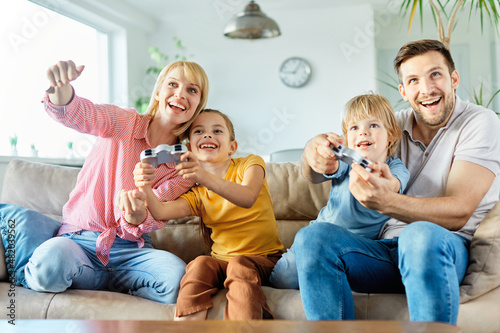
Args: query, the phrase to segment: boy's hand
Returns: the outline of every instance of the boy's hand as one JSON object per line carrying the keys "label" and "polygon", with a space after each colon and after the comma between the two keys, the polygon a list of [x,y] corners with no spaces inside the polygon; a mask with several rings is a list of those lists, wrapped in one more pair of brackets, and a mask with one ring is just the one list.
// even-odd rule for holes
{"label": "boy's hand", "polygon": [[147,216],[146,205],[146,194],[136,189],[128,191],[126,190],[121,190],[118,195],[116,205],[117,203],[118,208],[125,212],[125,219],[128,223],[136,225],[140,225],[145,220]]}
{"label": "boy's hand", "polygon": [[137,187],[140,189],[146,187],[150,187],[153,183],[154,179],[155,169],[151,164],[138,162],[136,165],[133,172],[135,185]]}
{"label": "boy's hand", "polygon": [[204,184],[204,180],[206,180],[211,174],[203,169],[200,163],[195,154],[190,151],[188,151],[181,156],[181,161],[183,161],[176,166],[176,170],[178,171],[179,175],[186,179],[190,179],[199,184]]}

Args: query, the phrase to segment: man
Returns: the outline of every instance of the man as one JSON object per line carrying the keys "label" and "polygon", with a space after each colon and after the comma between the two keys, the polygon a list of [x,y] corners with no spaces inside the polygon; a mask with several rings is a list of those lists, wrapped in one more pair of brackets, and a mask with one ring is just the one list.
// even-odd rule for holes
{"label": "man", "polygon": [[[388,186],[389,170],[385,164],[374,165],[372,173],[354,164],[350,177],[350,191],[365,206],[391,217],[380,233],[378,241],[362,238],[343,230],[330,223],[311,224],[298,233],[294,242],[301,294],[307,318],[311,320],[332,319],[354,319],[353,291],[371,293],[406,292],[410,317],[414,321],[439,321],[456,324],[459,304],[459,285],[465,274],[468,262],[468,248],[475,230],[483,218],[499,199],[500,186],[500,121],[494,112],[462,100],[454,94],[459,83],[459,76],[449,52],[442,43],[432,40],[423,40],[404,44],[393,63],[400,82],[399,90],[404,100],[410,103],[411,108],[395,114],[403,133],[398,155],[410,171],[410,179],[405,194],[393,193]],[[339,136],[327,132],[308,141],[303,155],[302,170],[305,177],[313,182],[326,181],[324,175],[332,173],[338,161],[328,146]]]}

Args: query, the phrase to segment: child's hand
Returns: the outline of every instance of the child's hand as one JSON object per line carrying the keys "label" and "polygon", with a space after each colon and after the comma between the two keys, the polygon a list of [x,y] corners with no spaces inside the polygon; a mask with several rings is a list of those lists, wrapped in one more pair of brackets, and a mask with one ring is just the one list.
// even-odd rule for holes
{"label": "child's hand", "polygon": [[128,191],[126,190],[121,190],[117,197],[116,203],[119,209],[125,212],[125,219],[128,223],[136,225],[140,225],[145,220],[147,216],[146,205],[146,194],[136,189]]}
{"label": "child's hand", "polygon": [[188,151],[181,156],[181,161],[185,161],[180,163],[176,167],[177,172],[178,170],[179,175],[186,179],[192,179],[196,183],[203,184],[205,179],[210,175],[208,172],[203,169],[200,163],[195,154],[190,151]]}
{"label": "child's hand", "polygon": [[155,169],[151,164],[138,162],[136,165],[133,172],[135,185],[137,187],[140,189],[145,187],[152,186],[154,179]]}

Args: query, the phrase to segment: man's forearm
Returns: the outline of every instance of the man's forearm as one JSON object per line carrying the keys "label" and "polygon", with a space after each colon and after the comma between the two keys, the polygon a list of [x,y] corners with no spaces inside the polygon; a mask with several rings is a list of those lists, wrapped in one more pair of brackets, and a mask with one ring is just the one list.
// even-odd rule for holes
{"label": "man's forearm", "polygon": [[473,211],[470,211],[460,198],[456,197],[418,198],[396,193],[392,193],[383,203],[377,206],[376,210],[383,214],[397,219],[403,222],[409,223],[419,221],[428,221],[439,225],[445,228],[453,231],[461,229],[467,222],[471,216]]}
{"label": "man's forearm", "polygon": [[303,155],[301,163],[301,168],[302,174],[306,179],[312,183],[316,184],[319,183],[326,181],[328,179],[322,174],[320,174],[314,171],[308,163],[305,157]]}

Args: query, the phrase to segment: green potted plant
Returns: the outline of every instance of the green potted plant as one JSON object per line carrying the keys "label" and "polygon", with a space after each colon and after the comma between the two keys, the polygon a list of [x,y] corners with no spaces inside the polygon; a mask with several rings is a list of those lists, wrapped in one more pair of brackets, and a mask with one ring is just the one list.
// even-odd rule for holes
{"label": "green potted plant", "polygon": [[17,146],[18,138],[16,134],[14,134],[14,136],[9,137],[11,149],[11,154],[12,156],[16,156],[18,155]]}
{"label": "green potted plant", "polygon": [[[469,14],[469,22],[473,11],[479,12],[480,17],[481,31],[483,31],[484,21],[485,16],[489,17],[490,22],[493,26],[498,28],[499,24],[500,14],[499,10],[500,6],[500,0],[470,0],[466,8],[466,0],[460,0],[452,1],[448,0],[444,1],[440,0],[428,0],[430,5],[435,22],[437,27],[439,40],[449,49],[450,45],[451,35],[455,26],[459,10],[468,8]],[[410,34],[412,25],[417,9],[419,9],[421,25],[423,29],[423,17],[424,13],[423,6],[424,0],[403,0],[400,9],[403,16],[410,15],[408,28]],[[448,18],[448,24],[446,30],[443,18],[443,15]],[[448,14],[447,9],[451,5],[450,14]]]}
{"label": "green potted plant", "polygon": [[31,156],[34,157],[38,157],[38,151],[35,146],[35,144],[31,144],[31,151],[30,149],[31,153]]}
{"label": "green potted plant", "polygon": [[68,152],[66,158],[69,159],[74,159],[75,157],[75,156],[73,148],[73,142],[68,142],[67,144]]}

